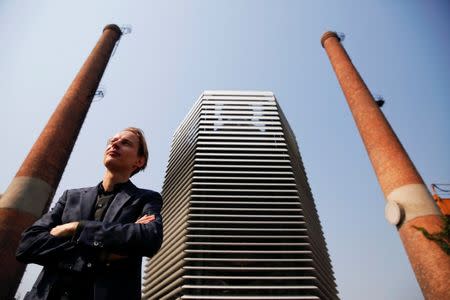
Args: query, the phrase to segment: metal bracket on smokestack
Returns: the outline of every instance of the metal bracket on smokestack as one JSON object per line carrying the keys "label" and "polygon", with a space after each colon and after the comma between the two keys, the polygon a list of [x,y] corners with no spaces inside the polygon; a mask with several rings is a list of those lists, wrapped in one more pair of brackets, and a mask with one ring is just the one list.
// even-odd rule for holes
{"label": "metal bracket on smokestack", "polygon": [[132,31],[132,26],[128,24],[124,25],[123,24],[120,28],[120,29],[122,33],[122,35],[130,34]]}
{"label": "metal bracket on smokestack", "polygon": [[[116,31],[116,32],[120,32],[120,36],[127,35],[125,34],[130,34],[132,31],[132,26],[128,24],[124,25],[121,25],[123,26],[119,27],[116,25],[110,25],[112,26],[107,28],[111,29],[112,29]],[[114,56],[115,52],[119,45],[121,38],[119,38],[116,43],[115,45],[112,53],[111,56]],[[106,30],[107,27],[105,27]],[[110,26],[109,24],[108,26]]]}
{"label": "metal bracket on smokestack", "polygon": [[97,90],[94,92],[93,99],[92,101],[95,102],[99,101],[105,97],[106,92],[106,88],[102,86],[99,86]]}
{"label": "metal bracket on smokestack", "polygon": [[340,41],[341,42],[343,42],[344,41],[346,36],[345,35],[343,32],[336,32],[337,35]]}

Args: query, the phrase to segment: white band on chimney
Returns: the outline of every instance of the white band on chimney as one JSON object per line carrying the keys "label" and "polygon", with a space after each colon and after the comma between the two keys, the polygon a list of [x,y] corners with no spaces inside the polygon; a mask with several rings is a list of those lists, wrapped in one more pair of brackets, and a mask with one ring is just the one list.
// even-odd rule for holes
{"label": "white band on chimney", "polygon": [[439,215],[441,214],[431,195],[425,185],[421,184],[408,184],[395,189],[387,196],[387,201],[392,201],[400,205],[400,206],[404,212],[404,218],[402,224],[411,220],[417,217],[425,216],[430,215]]}
{"label": "white band on chimney", "polygon": [[22,176],[14,178],[8,188],[0,199],[0,208],[11,208],[26,212],[39,217],[43,214],[45,206],[51,196],[52,197],[55,191],[49,184],[42,180],[37,178]]}

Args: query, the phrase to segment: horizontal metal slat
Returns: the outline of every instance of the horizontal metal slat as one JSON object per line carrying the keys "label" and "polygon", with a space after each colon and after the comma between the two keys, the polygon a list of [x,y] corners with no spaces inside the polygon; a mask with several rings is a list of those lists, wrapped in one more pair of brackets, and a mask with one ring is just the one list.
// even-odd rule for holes
{"label": "horizontal metal slat", "polygon": [[297,231],[306,232],[307,230],[308,229],[294,228],[281,228],[283,229],[277,228],[244,228],[232,228],[202,227],[188,227],[187,230],[190,231],[242,231],[251,231],[249,232],[256,231],[263,231],[268,232],[273,231],[277,232],[284,231]]}
{"label": "horizontal metal slat", "polygon": [[310,259],[275,259],[271,258],[267,259],[256,259],[246,258],[244,262],[242,259],[224,258],[185,258],[185,261],[210,261],[231,262],[238,262],[242,263],[249,262],[311,262],[314,260]]}
{"label": "horizontal metal slat", "polygon": [[186,242],[187,245],[211,245],[232,246],[311,246],[311,244],[309,243],[285,243],[287,242],[279,243],[269,243],[263,242],[259,243],[239,242]]}
{"label": "horizontal metal slat", "polygon": [[277,280],[281,279],[288,280],[314,280],[318,279],[316,277],[308,276],[222,276],[200,275],[184,275],[183,278],[188,279],[223,279],[252,280]]}
{"label": "horizontal metal slat", "polygon": [[[188,223],[213,224],[242,224],[242,221],[224,220],[220,221],[212,220],[189,220]],[[263,221],[257,220],[259,221],[246,221],[246,224],[296,224],[303,225],[306,223],[303,221],[278,221],[280,220],[274,221]]]}
{"label": "horizontal metal slat", "polygon": [[221,238],[228,239],[226,238],[239,239],[259,239],[263,238],[268,239],[309,239],[309,237],[308,236],[284,235],[259,235],[261,236],[255,235],[210,235],[190,234],[185,235],[189,238]]}
{"label": "horizontal metal slat", "polygon": [[247,215],[227,214],[191,214],[188,216],[193,217],[223,217],[242,218],[261,218],[270,219],[285,218],[289,218],[294,219],[303,217],[304,216],[294,215]]}
{"label": "horizontal metal slat", "polygon": [[221,296],[209,295],[205,296],[197,295],[184,295],[180,298],[183,299],[192,299],[199,300],[203,299],[214,300],[319,300],[320,298],[316,296],[260,296],[241,296],[243,295],[235,296]]}
{"label": "horizontal metal slat", "polygon": [[200,210],[217,211],[240,211],[238,212],[245,211],[255,211],[253,212],[262,211],[283,212],[297,212],[302,210],[298,208],[292,209],[288,209],[268,208],[233,208],[227,207],[223,208],[207,207],[190,207],[189,209],[192,211]]}
{"label": "horizontal metal slat", "polygon": [[191,195],[192,198],[196,197],[197,198],[226,198],[247,199],[300,199],[298,195],[290,196],[283,196],[279,195],[269,196],[259,195],[261,196],[245,195],[218,195],[214,194],[208,195],[196,195],[195,194]]}
{"label": "horizontal metal slat", "polygon": [[[290,286],[288,285],[276,286],[260,285],[250,286],[228,285],[227,284],[226,289],[263,289],[261,290],[267,289],[271,290],[276,289],[306,289],[310,290],[314,289],[318,289],[318,287],[316,286],[308,286],[300,285]],[[183,285],[182,287],[184,288],[201,289],[224,289],[224,285]]]}
{"label": "horizontal metal slat", "polygon": [[250,254],[312,254],[312,251],[306,250],[209,250],[185,249],[187,250],[183,250],[187,253],[222,253],[229,254],[227,253]]}
{"label": "horizontal metal slat", "polygon": [[252,270],[269,270],[267,271],[274,270],[288,270],[307,271],[311,271],[315,270],[314,268],[310,267],[219,267],[199,266],[184,266],[183,269],[190,270],[188,269],[195,270],[241,270],[245,271]]}
{"label": "horizontal metal slat", "polygon": [[293,192],[295,193],[299,191],[296,189],[248,189],[241,189],[235,188],[235,189],[215,188],[216,189],[210,188],[191,188],[191,192],[206,191],[218,192],[222,191],[226,192],[230,191],[237,192],[276,192],[280,193],[285,192]]}

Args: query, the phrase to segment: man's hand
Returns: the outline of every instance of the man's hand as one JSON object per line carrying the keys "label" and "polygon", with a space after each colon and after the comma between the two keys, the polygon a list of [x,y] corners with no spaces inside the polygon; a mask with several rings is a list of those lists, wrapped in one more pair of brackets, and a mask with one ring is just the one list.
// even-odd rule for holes
{"label": "man's hand", "polygon": [[[110,262],[113,261],[121,260],[127,258],[127,256],[120,255],[113,253],[104,253],[104,257],[102,259]],[[135,222],[137,224],[146,224],[151,222],[155,220],[155,215],[144,215]]]}
{"label": "man's hand", "polygon": [[57,237],[68,237],[73,236],[79,223],[80,222],[70,222],[72,223],[68,223],[60,225],[59,225],[51,229],[50,234]]}
{"label": "man's hand", "polygon": [[155,220],[155,215],[144,215],[144,216],[138,219],[135,223],[138,224],[146,224],[151,222]]}

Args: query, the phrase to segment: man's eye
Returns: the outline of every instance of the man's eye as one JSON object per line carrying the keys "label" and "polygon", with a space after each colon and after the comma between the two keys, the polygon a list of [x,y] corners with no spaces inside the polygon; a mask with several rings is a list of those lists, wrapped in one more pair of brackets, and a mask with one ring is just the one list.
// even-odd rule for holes
{"label": "man's eye", "polygon": [[131,142],[127,140],[123,140],[122,143],[122,144],[126,146],[130,146],[133,144]]}
{"label": "man's eye", "polygon": [[116,138],[111,138],[107,140],[107,145],[110,145],[118,141],[118,139]]}

